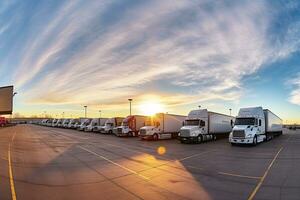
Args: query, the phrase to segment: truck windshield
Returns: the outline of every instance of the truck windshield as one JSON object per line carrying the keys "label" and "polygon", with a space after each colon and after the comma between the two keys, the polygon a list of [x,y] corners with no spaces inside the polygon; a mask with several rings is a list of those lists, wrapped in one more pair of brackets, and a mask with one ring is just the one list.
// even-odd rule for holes
{"label": "truck windshield", "polygon": [[153,121],[151,120],[146,120],[145,125],[146,126],[153,126]]}
{"label": "truck windshield", "polygon": [[235,125],[255,125],[255,118],[236,118],[235,123]]}
{"label": "truck windshield", "polygon": [[199,120],[186,120],[185,123],[186,126],[199,126]]}
{"label": "truck windshield", "polygon": [[83,125],[88,125],[92,122],[90,120],[85,122],[84,121]]}
{"label": "truck windshield", "polygon": [[122,126],[128,126],[128,122],[122,122]]}
{"label": "truck windshield", "polygon": [[113,125],[113,123],[106,123],[106,126],[112,127]]}

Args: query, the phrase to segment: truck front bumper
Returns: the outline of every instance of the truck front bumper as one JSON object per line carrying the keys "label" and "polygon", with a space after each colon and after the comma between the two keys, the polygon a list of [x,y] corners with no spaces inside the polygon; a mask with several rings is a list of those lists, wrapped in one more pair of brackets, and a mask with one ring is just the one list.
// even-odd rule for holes
{"label": "truck front bumper", "polygon": [[231,143],[238,144],[252,144],[253,142],[253,138],[229,138],[229,142]]}
{"label": "truck front bumper", "polygon": [[181,137],[179,136],[178,138],[181,142],[186,143],[194,143],[198,142],[198,137]]}
{"label": "truck front bumper", "polygon": [[153,135],[139,135],[140,138],[146,140],[152,140],[153,139]]}

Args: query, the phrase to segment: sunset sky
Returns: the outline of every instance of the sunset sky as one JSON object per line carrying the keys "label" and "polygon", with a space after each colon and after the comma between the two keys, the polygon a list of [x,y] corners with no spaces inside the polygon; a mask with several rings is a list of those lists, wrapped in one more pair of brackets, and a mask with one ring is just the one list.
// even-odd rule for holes
{"label": "sunset sky", "polygon": [[229,114],[229,108],[232,108],[232,114],[236,115],[240,107],[255,106],[262,106],[271,110],[289,123],[300,122],[300,2],[284,0],[215,1],[199,0],[184,0],[180,1],[168,0],[89,0],[56,0],[52,1],[40,0],[1,0],[0,8],[0,86],[13,85],[18,93],[15,98],[14,113],[28,116],[46,113],[56,117],[62,117],[62,112],[67,117],[84,116],[83,106],[87,104],[89,117],[99,116],[98,109],[102,110],[102,116],[124,116],[129,114],[128,98],[133,98],[133,113],[144,114],[155,105],[158,111],[187,115],[190,109],[197,109],[198,105],[213,111]]}

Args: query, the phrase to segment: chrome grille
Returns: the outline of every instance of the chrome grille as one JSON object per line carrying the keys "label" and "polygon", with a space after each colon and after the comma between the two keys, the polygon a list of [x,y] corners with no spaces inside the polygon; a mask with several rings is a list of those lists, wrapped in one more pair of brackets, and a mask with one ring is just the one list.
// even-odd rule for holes
{"label": "chrome grille", "polygon": [[117,128],[117,132],[118,134],[122,134],[122,128]]}
{"label": "chrome grille", "polygon": [[189,137],[190,135],[190,130],[180,130],[180,136],[183,137]]}
{"label": "chrome grille", "polygon": [[117,130],[118,132],[117,128],[114,128],[113,131],[114,134],[117,134]]}
{"label": "chrome grille", "polygon": [[232,134],[233,138],[245,138],[245,134],[244,130],[234,130]]}
{"label": "chrome grille", "polygon": [[144,129],[140,129],[140,135],[146,135],[146,130]]}

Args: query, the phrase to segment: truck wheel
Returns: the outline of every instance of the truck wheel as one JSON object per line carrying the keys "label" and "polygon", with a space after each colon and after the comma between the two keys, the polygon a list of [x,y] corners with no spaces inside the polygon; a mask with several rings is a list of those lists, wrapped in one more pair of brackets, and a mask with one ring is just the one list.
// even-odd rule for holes
{"label": "truck wheel", "polygon": [[202,143],[203,141],[203,139],[201,135],[199,135],[198,138],[198,143]]}
{"label": "truck wheel", "polygon": [[216,135],[213,135],[213,140],[216,141],[217,139]]}
{"label": "truck wheel", "polygon": [[111,134],[112,134],[112,130],[109,130],[108,133]]}
{"label": "truck wheel", "polygon": [[256,146],[257,144],[257,136],[254,136],[253,141],[253,146]]}
{"label": "truck wheel", "polygon": [[155,133],[153,136],[153,140],[158,140],[158,134]]}

